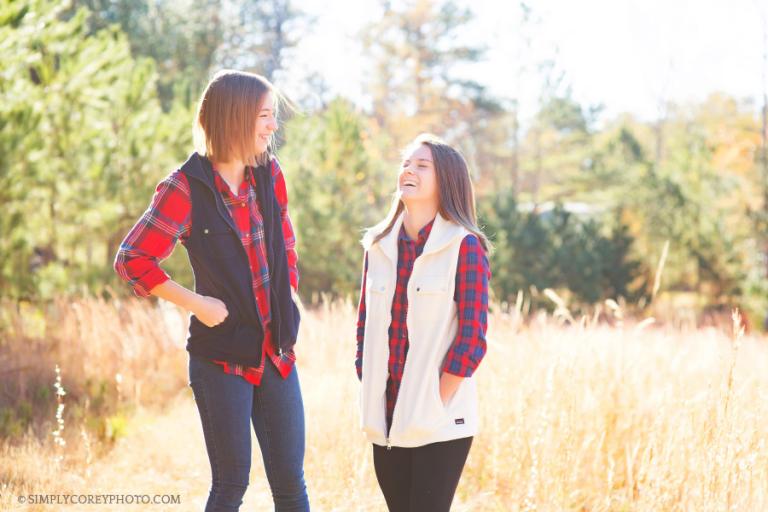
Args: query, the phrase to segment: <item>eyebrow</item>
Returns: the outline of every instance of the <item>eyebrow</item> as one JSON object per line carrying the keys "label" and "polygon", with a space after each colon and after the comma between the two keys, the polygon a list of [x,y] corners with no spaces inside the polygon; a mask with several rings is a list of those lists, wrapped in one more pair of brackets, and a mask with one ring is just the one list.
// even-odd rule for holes
{"label": "eyebrow", "polygon": [[262,112],[266,111],[269,112],[270,112],[274,110],[270,108],[262,108],[261,111]]}
{"label": "eyebrow", "polygon": [[[429,159],[419,158],[415,160],[417,161],[430,162],[432,162],[433,161]],[[410,161],[410,159],[406,158],[405,161]]]}

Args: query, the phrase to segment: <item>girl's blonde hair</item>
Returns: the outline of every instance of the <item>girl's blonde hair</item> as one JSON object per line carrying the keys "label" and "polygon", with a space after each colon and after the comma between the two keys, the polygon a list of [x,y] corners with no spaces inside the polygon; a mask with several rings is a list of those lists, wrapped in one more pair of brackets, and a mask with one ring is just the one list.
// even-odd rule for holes
{"label": "girl's blonde hair", "polygon": [[264,101],[268,93],[272,93],[274,99],[275,117],[281,97],[272,84],[263,76],[252,73],[226,69],[217,72],[206,87],[199,102],[193,130],[196,149],[210,159],[222,162],[228,162],[238,158],[248,165],[256,165],[266,163],[269,158],[271,147],[264,153],[257,153],[256,144],[256,124]]}
{"label": "girl's blonde hair", "polygon": [[[466,161],[460,152],[435,135],[427,133],[422,133],[403,151],[404,157],[413,152],[418,146],[423,145],[429,148],[432,156],[438,188],[438,211],[446,219],[462,226],[477,237],[485,251],[489,253],[492,249],[491,243],[478,226],[477,219],[474,190]],[[404,211],[405,205],[397,195],[385,219],[386,228],[374,238],[373,243],[377,242],[391,231],[398,217]]]}

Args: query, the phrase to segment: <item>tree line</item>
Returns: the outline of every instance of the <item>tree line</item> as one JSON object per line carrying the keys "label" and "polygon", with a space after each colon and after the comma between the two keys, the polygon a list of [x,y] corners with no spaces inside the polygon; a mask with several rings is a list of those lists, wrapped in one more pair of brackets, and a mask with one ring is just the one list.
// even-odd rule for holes
{"label": "tree line", "polygon": [[[651,123],[626,114],[606,119],[599,106],[578,104],[555,60],[542,63],[534,74],[541,88],[534,116],[522,119],[520,100],[512,89],[506,96],[492,95],[484,84],[455,70],[484,58],[485,47],[457,34],[473,19],[472,11],[451,0],[380,4],[381,15],[361,32],[360,43],[373,72],[366,85],[371,102],[364,107],[330,93],[321,76],[309,75],[307,96],[293,98],[300,108],[281,127],[279,155],[288,180],[291,212],[298,235],[302,295],[308,302],[324,296],[355,296],[359,286],[362,229],[380,220],[390,204],[401,147],[420,131],[434,131],[462,149],[470,162],[477,191],[481,224],[494,243],[492,288],[497,301],[514,301],[520,292],[543,304],[540,291],[552,287],[582,306],[620,297],[635,304],[648,304],[664,243],[670,243],[663,276],[665,290],[694,293],[713,305],[738,303],[757,313],[765,309],[765,177],[761,158],[762,130],[755,103],[718,93],[694,105],[665,103],[663,115]],[[192,150],[191,129],[196,99],[213,70],[231,66],[264,74],[277,83],[292,66],[299,33],[311,29],[312,19],[288,0],[179,2],[82,0],[66,3],[42,0],[0,2],[0,216],[0,295],[16,300],[45,300],[62,294],[130,292],[114,276],[110,265],[120,240],[146,207],[156,184]],[[521,45],[532,44],[536,20],[531,8],[521,2]],[[164,266],[182,282],[191,280],[183,252],[177,250]]]}

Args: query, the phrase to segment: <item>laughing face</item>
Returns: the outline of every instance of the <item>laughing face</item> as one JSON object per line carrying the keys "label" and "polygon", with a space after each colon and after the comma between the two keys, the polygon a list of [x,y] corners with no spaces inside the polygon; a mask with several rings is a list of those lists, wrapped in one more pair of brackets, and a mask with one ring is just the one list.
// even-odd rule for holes
{"label": "laughing face", "polygon": [[438,191],[436,173],[431,152],[428,146],[420,144],[404,157],[398,177],[398,190],[401,200],[406,203],[415,201],[438,202]]}

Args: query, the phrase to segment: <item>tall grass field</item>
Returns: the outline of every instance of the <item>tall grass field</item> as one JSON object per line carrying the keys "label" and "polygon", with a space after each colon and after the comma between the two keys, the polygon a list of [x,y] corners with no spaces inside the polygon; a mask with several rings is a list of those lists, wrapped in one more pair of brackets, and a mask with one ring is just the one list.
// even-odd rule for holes
{"label": "tall grass field", "polygon": [[[523,318],[514,306],[507,311],[497,305],[490,317],[488,353],[477,373],[482,421],[454,501],[454,511],[768,511],[768,343],[765,338],[742,333],[738,323],[707,328],[659,325],[649,320],[629,321],[616,312],[607,323],[592,316],[567,320],[542,313]],[[177,510],[202,510],[211,480],[200,423],[188,383],[185,344],[186,315],[175,307],[134,299],[81,299],[40,307],[2,304],[0,350],[0,510]],[[375,479],[370,448],[358,428],[358,381],[354,369],[356,310],[350,302],[334,302],[304,312],[297,353],[307,421],[306,479],[313,511],[386,511]],[[177,496],[174,504],[41,505],[38,495],[107,495]],[[251,481],[242,510],[271,510],[271,501],[255,437]]]}

